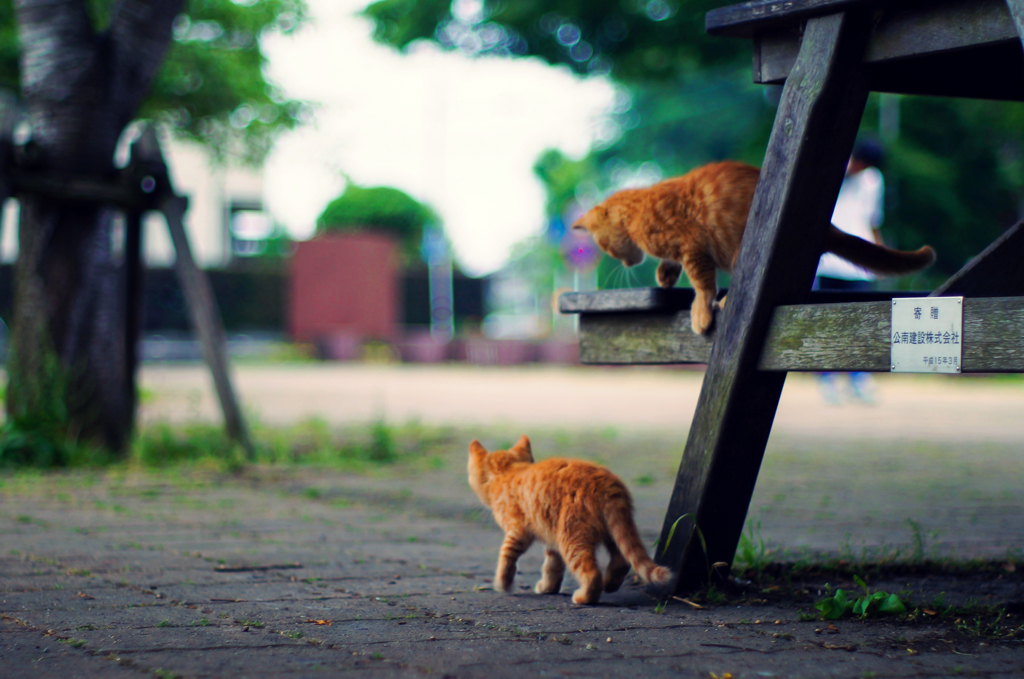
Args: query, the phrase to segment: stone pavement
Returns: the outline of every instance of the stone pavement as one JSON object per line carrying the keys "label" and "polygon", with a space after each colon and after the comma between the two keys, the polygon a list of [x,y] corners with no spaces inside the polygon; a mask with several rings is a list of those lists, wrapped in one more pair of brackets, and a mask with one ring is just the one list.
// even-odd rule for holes
{"label": "stone pavement", "polygon": [[[829,578],[795,584],[795,594],[776,596],[750,584],[701,609],[673,599],[663,609],[634,584],[588,608],[570,603],[571,579],[560,596],[537,596],[527,588],[538,578],[543,550],[536,546],[522,559],[514,596],[489,589],[501,534],[464,483],[467,439],[476,435],[492,448],[526,430],[539,457],[566,454],[598,458],[627,480],[636,495],[638,524],[648,545],[656,538],[682,441],[669,435],[580,426],[558,428],[525,418],[521,425],[451,429],[449,451],[437,459],[412,461],[358,475],[335,469],[260,466],[235,477],[201,465],[162,471],[127,470],[0,476],[0,677],[167,677],[328,676],[355,670],[362,676],[448,676],[841,677],[1024,676],[1022,643],[990,638],[976,617],[922,614],[917,622],[806,619]],[[753,541],[764,538],[775,557],[805,558],[822,549],[854,560],[876,556],[982,556],[1005,562],[1005,568],[954,577],[932,571],[882,574],[870,586],[903,593],[923,608],[980,603],[1004,609],[1011,621],[1024,612],[1024,568],[1016,569],[1024,549],[1019,441],[1010,425],[961,419],[960,435],[894,437],[865,432],[782,431],[772,439],[751,509]],[[934,405],[935,419],[948,421],[971,407],[952,398],[946,411]],[[1005,402],[1018,403],[1020,384],[995,385]],[[919,399],[940,403],[934,383],[925,382]],[[530,385],[549,399],[561,386]],[[620,398],[637,398],[624,386]]]}
{"label": "stone pavement", "polygon": [[[443,493],[449,472],[378,478],[302,469],[252,471],[240,480],[210,472],[75,474],[5,479],[0,507],[0,675],[7,677],[167,677],[328,676],[354,669],[367,676],[519,677],[530,673],[545,676],[785,677],[948,676],[958,671],[994,677],[1020,676],[1024,655],[1019,642],[1000,642],[960,632],[952,620],[920,624],[802,621],[810,602],[759,598],[697,609],[674,599],[662,610],[635,585],[605,597],[597,607],[576,607],[570,603],[571,581],[560,596],[537,596],[527,589],[539,576],[541,550],[536,547],[523,558],[515,596],[498,594],[489,585],[501,535],[462,487]],[[1024,601],[1024,585],[1016,573],[1003,573],[969,583],[949,581],[940,586],[965,590],[998,606]],[[890,592],[916,585],[908,581],[871,583]],[[657,527],[648,522],[643,531],[649,540]]]}

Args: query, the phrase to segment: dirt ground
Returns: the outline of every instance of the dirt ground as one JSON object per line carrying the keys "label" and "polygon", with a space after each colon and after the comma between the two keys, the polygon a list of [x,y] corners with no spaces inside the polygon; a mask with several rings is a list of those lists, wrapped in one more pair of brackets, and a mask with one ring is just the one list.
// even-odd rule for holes
{"label": "dirt ground", "polygon": [[[1023,676],[1024,652],[1017,638],[1024,613],[1024,494],[1019,481],[1024,439],[1024,383],[1018,379],[877,378],[876,405],[825,405],[811,376],[790,377],[750,511],[749,556],[757,567],[778,559],[828,565],[796,571],[741,569],[731,585],[695,598],[700,608],[674,598],[663,607],[633,584],[591,608],[571,605],[569,579],[561,595],[540,596],[528,590],[539,574],[542,551],[536,546],[521,560],[515,595],[494,593],[490,580],[502,535],[464,482],[465,449],[471,436],[494,448],[527,432],[539,457],[567,454],[599,460],[627,480],[637,500],[637,522],[648,545],[657,537],[700,384],[700,373],[676,370],[427,368],[320,365],[238,367],[238,387],[248,410],[269,425],[317,417],[332,423],[417,420],[441,431],[433,457],[359,474],[299,467],[257,467],[235,477],[211,467],[0,476],[0,675],[100,677],[328,676],[354,670],[362,676],[437,676],[868,677]],[[206,374],[199,368],[146,367],[143,373],[145,421],[218,419]],[[910,617],[829,622],[816,617],[813,605],[837,585],[853,589],[852,573],[860,573],[873,589],[899,593],[912,605]],[[905,567],[877,569],[867,564],[894,559]],[[965,570],[958,565],[975,556],[989,560]]]}
{"label": "dirt ground", "polygon": [[[247,410],[267,423],[289,423],[315,416],[331,422],[366,421],[377,416],[398,422],[414,419],[441,424],[579,428],[604,427],[678,435],[683,442],[700,390],[703,372],[669,368],[521,367],[501,369],[461,365],[442,366],[313,363],[269,366],[242,366],[235,369],[238,390]],[[838,407],[824,403],[813,375],[790,374],[774,426],[775,435],[820,436],[839,439],[977,441],[1024,444],[1024,380],[1019,376],[986,378],[876,374],[874,406],[849,401]],[[149,395],[142,410],[144,419],[217,419],[219,414],[207,373],[202,366],[168,367],[148,365],[142,369],[141,386]]]}

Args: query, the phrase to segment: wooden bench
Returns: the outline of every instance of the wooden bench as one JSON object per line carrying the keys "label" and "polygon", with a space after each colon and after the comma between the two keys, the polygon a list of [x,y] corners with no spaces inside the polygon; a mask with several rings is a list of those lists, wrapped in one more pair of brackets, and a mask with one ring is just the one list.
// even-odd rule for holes
{"label": "wooden bench", "polygon": [[[870,91],[1024,101],[1024,0],[889,0],[757,0],[710,11],[705,20],[709,34],[752,40],[754,82],[785,83],[724,313],[719,314],[711,337],[694,336],[688,324],[692,291],[647,289],[564,294],[559,302],[562,313],[579,313],[581,361],[596,364],[708,363],[707,371],[663,525],[655,560],[679,572],[677,592],[705,585],[716,562],[731,563],[737,547],[787,371],[889,371],[892,293],[815,293],[809,292],[826,233],[808,228],[829,219]],[[1024,372],[1024,228],[1017,224],[931,295],[964,296],[962,372]],[[696,537],[695,525],[700,527],[704,543]]]}

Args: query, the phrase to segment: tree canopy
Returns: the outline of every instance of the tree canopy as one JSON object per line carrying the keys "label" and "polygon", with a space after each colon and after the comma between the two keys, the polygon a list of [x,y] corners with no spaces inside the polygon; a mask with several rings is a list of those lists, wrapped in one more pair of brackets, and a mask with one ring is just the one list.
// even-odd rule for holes
{"label": "tree canopy", "polygon": [[519,0],[510,3],[491,0],[377,0],[363,11],[375,23],[375,38],[402,49],[418,40],[430,40],[444,47],[474,54],[530,55],[565,66],[580,74],[608,74],[620,81],[673,80],[703,68],[734,62],[747,52],[742,41],[710,39],[704,31],[704,16],[707,11],[722,4],[719,0]]}
{"label": "tree canopy", "polygon": [[389,187],[362,187],[350,182],[341,196],[328,204],[317,220],[317,233],[374,229],[388,233],[398,238],[409,262],[416,258],[421,242],[424,228],[431,224],[439,224],[440,220],[431,208],[415,200],[400,190]]}
{"label": "tree canopy", "polygon": [[[259,43],[261,37],[271,32],[290,33],[298,29],[306,19],[305,0],[187,0],[185,9],[174,22],[173,41],[137,116],[164,122],[181,137],[205,144],[219,159],[230,153],[250,162],[261,161],[279,131],[292,128],[300,122],[305,105],[284,96],[264,75],[266,60]],[[12,0],[0,0],[0,86],[17,93],[20,88],[19,45]],[[110,19],[115,0],[82,0],[101,39]]]}

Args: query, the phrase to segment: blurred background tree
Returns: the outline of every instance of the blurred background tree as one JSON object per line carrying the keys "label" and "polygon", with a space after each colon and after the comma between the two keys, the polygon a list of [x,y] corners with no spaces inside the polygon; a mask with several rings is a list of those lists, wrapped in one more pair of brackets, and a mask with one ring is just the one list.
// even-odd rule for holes
{"label": "blurred background tree", "polygon": [[396,237],[401,245],[406,265],[421,261],[419,255],[424,229],[429,225],[440,225],[440,219],[432,209],[412,198],[400,190],[389,187],[361,187],[349,181],[342,195],[328,204],[317,220],[317,233],[326,233],[334,231],[379,230]]}
{"label": "blurred background tree", "polygon": [[[148,118],[162,122],[180,135],[205,144],[216,158],[238,157],[253,162],[261,160],[277,132],[297,125],[303,106],[282,96],[264,77],[260,37],[269,31],[293,32],[306,17],[302,0],[17,0],[0,0],[0,84],[17,92],[24,136],[31,138],[35,171],[104,177],[115,173],[114,156],[119,139],[133,119]],[[31,431],[35,440],[88,442],[119,452],[124,451],[134,422],[134,374],[126,355],[123,269],[114,250],[114,212],[98,205],[71,204],[27,195],[20,197],[19,245],[6,394],[7,419],[4,440],[13,440],[18,431]]]}
{"label": "blurred background tree", "polygon": [[[420,39],[466,54],[540,58],[584,76],[608,76],[620,86],[622,95],[601,130],[572,191],[557,173],[537,172],[549,194],[548,218],[561,216],[572,201],[585,205],[618,188],[678,174],[709,161],[733,158],[760,165],[769,134],[779,90],[750,84],[750,50],[747,41],[709,36],[703,31],[706,11],[729,4],[722,0],[572,0],[505,2],[490,0],[378,0],[363,12],[374,21],[377,40],[403,50]],[[938,249],[939,262],[925,273],[885,283],[900,287],[929,288],[951,274],[1020,217],[1024,193],[1024,106],[1015,103],[912,97],[889,100],[900,114],[895,125],[880,126],[880,95],[873,94],[862,122],[862,133],[884,138],[886,149],[887,210],[883,233],[892,246],[914,249],[927,241]],[[601,285],[615,285],[610,274],[598,277]],[[614,272],[614,262],[602,262],[601,271]],[[538,165],[549,165],[553,156],[545,156]],[[615,278],[630,284],[629,276]]]}

